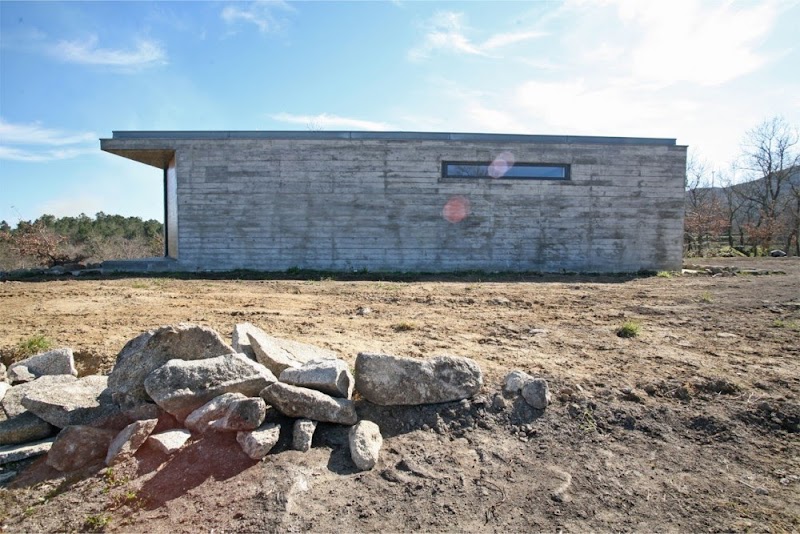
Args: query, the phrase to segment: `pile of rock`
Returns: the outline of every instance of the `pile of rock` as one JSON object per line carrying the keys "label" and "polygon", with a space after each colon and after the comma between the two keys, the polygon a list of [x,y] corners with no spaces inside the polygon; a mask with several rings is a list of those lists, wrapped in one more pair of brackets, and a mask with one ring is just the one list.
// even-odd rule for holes
{"label": "pile of rock", "polygon": [[474,360],[455,356],[441,356],[423,360],[376,354],[360,353],[355,360],[356,379],[336,353],[317,347],[271,336],[250,323],[236,325],[230,345],[213,329],[184,323],[148,331],[130,340],[121,350],[110,375],[78,377],[70,348],[47,352],[16,363],[0,376],[0,464],[47,452],[47,464],[61,471],[75,470],[104,458],[108,466],[132,457],[144,444],[165,454],[174,454],[190,439],[200,439],[208,432],[232,432],[248,457],[257,460],[267,455],[279,441],[280,424],[267,422],[269,409],[295,419],[291,447],[302,452],[309,450],[318,421],[352,426],[349,436],[351,458],[359,469],[371,469],[376,463],[383,442],[378,423],[359,419],[353,396],[356,390],[365,401],[383,406],[440,403],[470,398],[480,390],[483,382],[482,371]]}
{"label": "pile of rock", "polygon": [[755,275],[785,275],[786,271],[774,269],[759,269],[757,268],[743,269],[736,266],[706,266],[691,264],[686,264],[681,271],[681,275],[688,275],[692,276],[701,275],[709,275],[713,277],[728,276]]}
{"label": "pile of rock", "polygon": [[506,394],[513,395],[521,395],[525,402],[533,408],[537,410],[544,410],[550,404],[552,395],[551,395],[547,381],[542,378],[536,378],[520,370],[514,370],[507,374],[504,381],[503,389]]}

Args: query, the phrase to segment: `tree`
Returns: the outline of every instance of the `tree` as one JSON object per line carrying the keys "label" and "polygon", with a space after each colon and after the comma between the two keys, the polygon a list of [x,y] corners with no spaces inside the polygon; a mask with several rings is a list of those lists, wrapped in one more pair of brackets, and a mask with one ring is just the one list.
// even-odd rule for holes
{"label": "tree", "polygon": [[711,239],[722,234],[728,225],[728,220],[721,197],[715,185],[716,171],[708,171],[708,165],[695,154],[691,153],[688,160],[685,180],[686,194],[684,230],[688,255],[703,255],[711,248]]}
{"label": "tree", "polygon": [[0,234],[0,238],[9,245],[11,249],[21,256],[33,258],[47,266],[51,266],[79,262],[86,258],[86,255],[67,250],[63,246],[67,239],[46,226],[40,219],[31,224],[20,224],[15,232],[4,232]]}
{"label": "tree", "polygon": [[795,221],[800,222],[800,202],[789,202],[796,199],[792,193],[800,188],[793,186],[792,176],[797,174],[800,161],[800,132],[781,117],[774,117],[764,121],[746,133],[742,147],[742,166],[750,175],[750,181],[737,187],[736,191],[743,201],[751,204],[754,209],[754,215],[751,221],[747,223],[747,229],[757,245],[767,248],[772,246],[778,237],[784,237],[788,249],[800,231]]}
{"label": "tree", "polygon": [[154,220],[144,221],[138,217],[127,217],[99,212],[94,219],[82,214],[77,217],[56,217],[45,214],[33,221],[19,221],[16,228],[0,223],[0,270],[8,270],[36,265],[52,266],[61,264],[78,263],[84,260],[103,261],[108,259],[131,258],[157,256],[163,253],[162,223]]}

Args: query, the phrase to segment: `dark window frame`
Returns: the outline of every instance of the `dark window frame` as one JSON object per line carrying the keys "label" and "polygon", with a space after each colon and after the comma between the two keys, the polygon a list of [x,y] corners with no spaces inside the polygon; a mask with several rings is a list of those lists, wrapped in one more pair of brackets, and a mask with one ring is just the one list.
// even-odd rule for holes
{"label": "dark window frame", "polygon": [[521,180],[526,181],[530,180],[539,181],[567,181],[571,180],[571,165],[560,163],[545,163],[517,162],[511,167],[554,168],[559,168],[564,170],[564,177],[512,176],[505,175],[497,178],[488,175],[482,176],[474,176],[454,175],[448,174],[448,167],[453,165],[462,166],[488,167],[493,163],[490,161],[457,161],[443,160],[441,163],[441,178],[448,180],[457,180],[461,179],[476,180]]}

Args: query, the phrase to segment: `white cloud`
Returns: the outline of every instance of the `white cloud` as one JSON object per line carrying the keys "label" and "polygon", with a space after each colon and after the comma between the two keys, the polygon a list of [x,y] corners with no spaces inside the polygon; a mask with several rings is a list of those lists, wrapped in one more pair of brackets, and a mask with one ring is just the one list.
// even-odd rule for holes
{"label": "white cloud", "polygon": [[464,23],[464,17],[463,13],[448,11],[442,11],[436,13],[426,24],[427,30],[422,42],[412,48],[408,53],[408,58],[415,61],[428,58],[433,52],[440,51],[462,54],[481,56],[490,56],[489,52],[504,47],[545,36],[545,32],[531,31],[498,33],[493,35],[482,43],[474,43],[465,34],[470,30]]}
{"label": "white cloud", "polygon": [[530,127],[521,122],[519,114],[512,113],[505,110],[492,108],[485,105],[476,100],[468,102],[465,106],[464,111],[468,119],[478,127],[479,131],[491,133],[531,133]]}
{"label": "white cloud", "polygon": [[69,159],[83,155],[95,153],[98,149],[78,148],[40,150],[32,150],[0,145],[0,160],[24,162],[40,162],[56,160]]}
{"label": "white cloud", "polygon": [[279,30],[284,26],[285,21],[275,15],[275,10],[290,11],[294,10],[290,5],[281,0],[273,1],[257,1],[247,4],[243,4],[227,5],[222,11],[220,15],[226,24],[233,26],[241,22],[253,24],[258,28],[261,33],[267,33]]}
{"label": "white cloud", "polygon": [[10,123],[0,118],[0,160],[4,160],[24,162],[38,162],[73,158],[82,155],[97,152],[97,147],[89,147],[88,143],[97,143],[97,135],[92,132],[70,132],[45,127],[37,122],[25,124]]}
{"label": "white cloud", "polygon": [[486,40],[479,48],[483,50],[491,50],[534,39],[540,38],[546,36],[547,34],[543,32],[531,31],[525,32],[514,32],[498,34],[495,35]]}
{"label": "white cloud", "polygon": [[139,68],[162,64],[166,64],[166,53],[157,42],[143,39],[138,41],[135,48],[126,50],[120,49],[98,48],[97,43],[97,37],[93,36],[83,41],[61,41],[50,48],[51,54],[62,61],[72,63],[130,68]]}
{"label": "white cloud", "polygon": [[641,31],[643,37],[636,45],[632,54],[633,75],[665,83],[690,82],[702,85],[718,85],[752,72],[764,65],[769,59],[756,50],[762,38],[768,35],[776,19],[778,11],[775,5],[768,3],[747,4],[735,3],[718,3],[704,4],[694,1],[671,2],[622,2],[618,8],[622,21],[634,25]]}
{"label": "white cloud", "polygon": [[550,82],[528,81],[516,87],[511,102],[515,112],[535,119],[552,127],[578,133],[608,135],[653,135],[670,118],[684,115],[697,109],[698,105],[694,101],[683,99],[664,99],[657,93],[641,91],[639,87],[622,80],[600,86],[595,86],[583,80]]}
{"label": "white cloud", "polygon": [[703,86],[718,86],[756,71],[774,59],[759,49],[770,35],[785,5],[770,1],[754,3],[732,2],[705,2],[694,0],[677,0],[669,2],[644,2],[637,0],[571,0],[558,14],[560,24],[567,24],[569,29],[563,34],[569,47],[566,57],[570,61],[606,62],[610,68],[640,81],[649,81],[663,86],[687,83]]}
{"label": "white cloud", "polygon": [[0,117],[0,142],[11,144],[39,144],[54,145],[58,146],[91,141],[96,141],[98,136],[93,132],[69,132],[43,127],[40,123],[36,122],[27,124],[15,124],[7,122]]}
{"label": "white cloud", "polygon": [[52,215],[58,217],[76,216],[82,213],[92,216],[98,212],[107,210],[108,201],[101,196],[89,193],[80,193],[74,196],[71,196],[51,199],[39,205],[34,209],[35,213]]}
{"label": "white cloud", "polygon": [[394,128],[391,124],[384,122],[366,120],[348,117],[343,117],[331,114],[324,113],[316,115],[312,115],[292,114],[283,112],[277,114],[269,115],[271,119],[281,122],[303,125],[310,129],[323,129],[336,128],[386,131]]}

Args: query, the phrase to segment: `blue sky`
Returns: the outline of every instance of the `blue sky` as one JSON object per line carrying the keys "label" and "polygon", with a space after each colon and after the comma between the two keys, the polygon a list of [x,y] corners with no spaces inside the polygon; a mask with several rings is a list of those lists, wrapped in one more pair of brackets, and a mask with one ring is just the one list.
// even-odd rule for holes
{"label": "blue sky", "polygon": [[800,55],[796,29],[800,27],[800,6],[797,1],[730,2],[609,0],[566,0],[562,2],[30,2],[0,2],[0,218],[13,224],[49,213],[59,216],[102,212],[161,219],[163,214],[161,175],[156,169],[99,151],[99,137],[110,137],[112,130],[408,130],[673,137],[715,165],[727,166],[738,154],[743,133],[764,119],[780,114],[794,125],[800,124]]}

